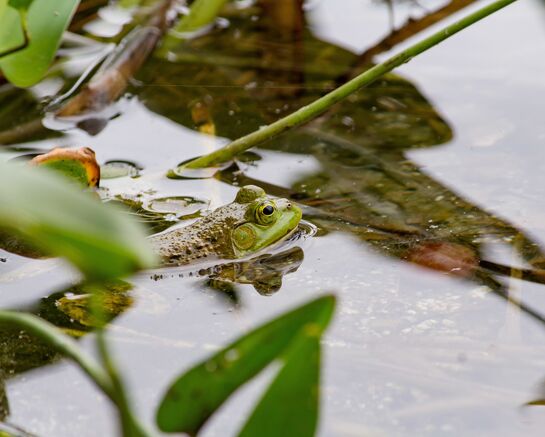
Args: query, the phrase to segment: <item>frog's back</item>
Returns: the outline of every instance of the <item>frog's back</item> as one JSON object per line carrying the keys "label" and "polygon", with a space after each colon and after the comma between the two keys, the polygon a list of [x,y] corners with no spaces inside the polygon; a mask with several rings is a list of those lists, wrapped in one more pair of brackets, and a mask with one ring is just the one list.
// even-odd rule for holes
{"label": "frog's back", "polygon": [[163,266],[178,266],[213,259],[224,258],[229,259],[234,257],[234,253],[229,232],[244,218],[244,209],[239,205],[232,203],[216,210],[209,215],[188,226],[165,231],[149,238],[154,250],[161,258]]}

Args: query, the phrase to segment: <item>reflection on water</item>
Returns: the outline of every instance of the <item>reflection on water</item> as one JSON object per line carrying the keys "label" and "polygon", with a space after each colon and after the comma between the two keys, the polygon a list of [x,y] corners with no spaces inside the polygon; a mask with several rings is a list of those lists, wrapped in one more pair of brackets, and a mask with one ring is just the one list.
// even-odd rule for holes
{"label": "reflection on water", "polygon": [[227,293],[236,301],[240,300],[236,296],[238,292],[234,284],[251,284],[259,294],[266,296],[271,295],[279,291],[282,285],[282,280],[285,275],[296,272],[304,258],[304,251],[298,246],[286,249],[281,246],[270,252],[244,260],[232,262],[217,262],[212,265],[202,267],[197,270],[192,270],[192,265],[184,268],[171,268],[158,270],[150,276],[154,281],[158,281],[169,278],[207,278],[206,287]]}
{"label": "reflection on water", "polygon": [[[19,329],[3,326],[0,330],[0,422],[8,418],[10,410],[8,397],[5,390],[5,381],[16,376],[17,374],[50,364],[62,358],[57,352],[37,338],[24,332]],[[74,286],[67,289],[45,297],[38,302],[35,308],[23,308],[17,310],[28,311],[39,316],[60,328],[67,334],[77,339],[92,329],[93,325],[89,312],[89,296],[82,286]],[[104,284],[104,291],[101,293],[105,320],[109,322],[132,305],[132,300],[128,293],[132,286],[122,281]]]}
{"label": "reflection on water", "polygon": [[[98,126],[102,131],[93,139],[77,129],[62,131],[42,127],[39,94],[3,86],[0,90],[0,144],[10,144],[13,156],[21,145],[48,149],[56,139],[96,148],[99,159],[120,163],[119,157],[137,161],[139,165],[112,165],[111,174],[119,178],[103,181],[105,197],[124,204],[155,232],[198,217],[207,210],[230,201],[237,186],[257,183],[270,194],[290,198],[304,206],[304,217],[319,228],[315,237],[303,249],[292,245],[253,259],[226,263],[192,272],[160,271],[165,280],[135,278],[136,286],[165,300],[158,314],[146,312],[146,304],[137,301],[112,323],[151,336],[149,343],[116,342],[140,391],[136,394],[144,406],[151,406],[150,395],[184,362],[193,360],[207,347],[243,329],[225,306],[214,307],[210,296],[227,296],[239,310],[238,317],[251,324],[311,294],[334,289],[342,296],[338,324],[327,343],[329,348],[323,435],[360,435],[375,430],[390,435],[453,432],[466,435],[539,433],[540,426],[522,423],[516,412],[523,403],[538,398],[531,390],[545,372],[545,359],[539,347],[545,325],[529,326],[519,311],[542,323],[545,257],[535,235],[489,211],[460,193],[459,187],[447,185],[411,159],[413,150],[435,150],[466,133],[429,95],[428,86],[416,74],[409,78],[393,73],[354,95],[308,125],[274,139],[217,174],[214,180],[166,180],[166,170],[194,156],[196,151],[180,139],[189,129],[201,133],[204,148],[212,135],[235,139],[312,101],[374,61],[376,57],[472,2],[456,0],[444,5],[429,1],[429,12],[406,2],[394,3],[397,30],[387,36],[376,35],[359,56],[318,37],[312,6],[342,8],[335,1],[311,2],[264,0],[227,8],[225,15],[230,23],[149,59],[129,89],[147,120],[158,125],[157,142],[133,158],[131,131],[138,129],[135,113],[127,112]],[[2,357],[19,356],[2,367],[6,373],[18,373],[56,360],[49,350],[17,340],[17,333],[4,331]],[[65,308],[61,301],[82,304],[84,299],[46,298],[57,317],[41,310],[37,313],[65,328],[86,329],[81,304]],[[24,406],[21,393],[30,393],[38,378],[29,376],[29,382],[14,380],[14,419],[22,424],[34,413],[44,431],[46,414]],[[373,28],[380,13],[389,29],[385,4],[359,2],[368,15],[358,19]],[[225,429],[234,429],[239,413],[227,412],[210,434],[225,435]],[[63,82],[59,94],[70,88],[77,77],[67,69],[54,78]],[[151,174],[143,154],[163,163],[163,174]],[[54,399],[50,414],[64,415],[62,401]],[[503,301],[487,300],[484,289],[493,290]],[[167,126],[181,136],[160,136],[160,130]],[[422,20],[401,21],[408,9]],[[0,236],[4,248],[16,252],[10,240]],[[180,353],[179,341],[197,345]],[[528,41],[535,51],[543,47],[543,41]],[[161,362],[139,359],[143,354],[159,357]],[[311,170],[298,164],[312,157]],[[449,49],[446,44],[443,62],[448,63]],[[459,84],[445,83],[442,87],[451,89]],[[469,75],[463,81],[480,83]],[[120,138],[107,136],[116,129]],[[521,288],[531,292],[520,297]]]}
{"label": "reflection on water", "polygon": [[[310,236],[314,229],[310,224],[303,224],[302,228],[279,246],[271,253],[264,254],[242,261],[217,264],[194,272],[187,269],[182,273],[177,269],[161,270],[151,276],[155,282],[167,277],[196,277],[205,279],[205,286],[223,293],[235,304],[239,303],[238,292],[234,284],[251,284],[260,295],[269,296],[281,289],[283,276],[297,271],[304,258],[304,251],[299,247],[286,248],[292,243]],[[53,363],[61,358],[57,352],[40,340],[17,329],[8,327],[0,327],[0,423],[9,417],[9,403],[5,388],[5,380],[26,371]],[[91,311],[91,295],[86,292],[84,286],[77,285],[41,299],[35,309],[24,308],[19,310],[28,311],[39,316],[60,328],[67,334],[75,338],[79,338],[91,331],[95,325]],[[99,294],[104,320],[109,323],[132,306],[135,301],[130,293],[132,285],[122,280],[104,284]]]}

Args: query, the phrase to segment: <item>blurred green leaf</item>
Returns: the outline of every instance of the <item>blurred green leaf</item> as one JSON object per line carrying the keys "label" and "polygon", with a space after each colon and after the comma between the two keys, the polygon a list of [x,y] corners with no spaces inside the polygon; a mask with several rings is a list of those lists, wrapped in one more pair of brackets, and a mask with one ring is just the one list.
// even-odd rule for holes
{"label": "blurred green leaf", "polygon": [[[28,10],[28,29],[30,36],[29,46],[10,55],[0,59],[0,67],[8,80],[17,86],[28,87],[38,82],[45,74],[55,55],[63,34],[69,23],[79,3],[79,0],[34,0]],[[15,19],[18,14],[14,8],[8,8],[0,22],[0,41],[3,41],[2,36],[7,38],[13,43],[9,47],[23,38],[19,20]],[[28,2],[19,0],[16,4],[23,5]],[[2,44],[0,50],[5,49]]]}
{"label": "blurred green leaf", "polygon": [[289,350],[284,359],[285,364],[254,411],[238,437],[275,437],[279,435],[286,437],[299,437],[314,436],[318,417],[320,362],[320,335],[310,329],[299,337],[301,337]]}
{"label": "blurred green leaf", "polygon": [[0,0],[0,70],[1,66],[2,54],[20,46],[23,47],[24,43],[24,36],[21,24],[20,14],[17,10],[7,5],[7,0]]}
{"label": "blurred green leaf", "polygon": [[9,6],[19,10],[28,10],[28,9],[33,1],[34,0],[8,0],[8,4]]}
{"label": "blurred green leaf", "polygon": [[0,163],[0,224],[16,231],[36,245],[51,254],[65,257],[90,279],[107,279],[119,277],[153,264],[154,258],[145,240],[145,234],[142,228],[123,214],[116,213],[115,208],[102,204],[64,181],[62,177],[54,174],[50,171],[37,168],[32,169],[17,165]]}
{"label": "blurred green leaf", "polygon": [[[332,295],[319,298],[277,318],[245,335],[182,375],[172,384],[161,403],[157,413],[157,424],[163,432],[185,432],[194,436],[209,418],[235,390],[251,379],[274,360],[283,356],[286,364],[271,387],[272,392],[266,394],[262,402],[265,406],[269,405],[272,399],[288,395],[293,397],[290,407],[295,402],[306,406],[292,410],[286,410],[284,405],[278,405],[272,413],[284,415],[284,419],[275,418],[274,424],[281,426],[281,419],[292,423],[302,418],[288,416],[300,414],[304,409],[307,413],[314,411],[306,420],[307,424],[301,426],[308,430],[308,421],[315,423],[316,409],[307,407],[314,402],[315,394],[309,395],[308,387],[315,384],[316,360],[310,359],[308,355],[313,348],[308,342],[318,341],[321,334],[327,326],[333,314],[335,299]],[[278,387],[288,381],[293,382],[294,375],[308,372],[307,379],[292,387]],[[279,429],[269,431],[276,435],[283,435]],[[255,414],[262,418],[261,404]],[[315,341],[307,338],[311,333]],[[256,425],[250,422],[251,430]]]}

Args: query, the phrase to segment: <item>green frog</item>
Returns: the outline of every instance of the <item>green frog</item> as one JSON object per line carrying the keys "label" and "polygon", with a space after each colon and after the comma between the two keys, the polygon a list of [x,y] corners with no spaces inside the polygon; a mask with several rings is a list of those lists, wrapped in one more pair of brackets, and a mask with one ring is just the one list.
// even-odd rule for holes
{"label": "green frog", "polygon": [[297,227],[302,217],[302,210],[287,199],[278,199],[267,196],[262,188],[252,185],[248,185],[239,189],[234,202],[221,207],[190,225],[185,227],[166,231],[150,237],[153,248],[161,258],[163,266],[178,266],[213,259],[237,259],[253,254],[289,236]]}

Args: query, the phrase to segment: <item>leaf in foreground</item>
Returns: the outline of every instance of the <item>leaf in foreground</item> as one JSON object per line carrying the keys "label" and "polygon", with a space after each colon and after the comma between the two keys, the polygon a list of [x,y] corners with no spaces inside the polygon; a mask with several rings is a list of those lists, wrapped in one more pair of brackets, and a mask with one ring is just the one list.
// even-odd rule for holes
{"label": "leaf in foreground", "polygon": [[275,437],[279,435],[286,437],[314,436],[318,419],[320,370],[320,336],[310,328],[290,349],[288,354],[284,357],[285,364],[255,409],[238,437]]}
{"label": "leaf in foreground", "polygon": [[50,254],[65,257],[90,279],[104,279],[115,278],[152,265],[155,260],[145,239],[145,231],[131,219],[110,206],[102,204],[90,196],[67,183],[63,178],[49,171],[37,168],[33,169],[18,165],[0,163],[0,224],[15,231]]}
{"label": "leaf in foreground", "polygon": [[[266,407],[274,398],[291,396],[293,400],[286,404],[278,404],[272,413],[287,416],[302,414],[310,414],[305,420],[312,424],[304,429],[314,429],[317,415],[316,386],[317,377],[312,375],[316,373],[317,361],[308,357],[316,352],[312,342],[319,342],[319,338],[327,326],[333,314],[335,300],[334,296],[324,296],[283,315],[243,336],[206,360],[197,365],[181,376],[172,384],[160,405],[157,414],[157,422],[160,429],[166,432],[185,432],[194,436],[209,418],[233,392],[250,380],[275,359],[282,358],[285,365],[279,374],[254,414],[262,418],[263,403]],[[295,374],[299,375],[308,373],[300,384],[290,388],[283,385],[293,380]],[[284,417],[285,423],[293,423],[302,417]],[[281,426],[282,422],[279,417],[269,423]],[[302,407],[292,411],[293,403],[300,403]],[[310,331],[316,340],[307,338]],[[282,431],[283,436],[285,429],[269,431],[273,433]],[[257,426],[250,421],[248,426]],[[297,434],[302,437],[310,434]]]}
{"label": "leaf in foreground", "polygon": [[[28,87],[38,82],[45,74],[55,55],[63,34],[69,24],[80,0],[64,0],[60,1],[44,0],[36,0],[31,3],[27,13],[28,21],[28,29],[30,40],[27,47],[15,53],[0,59],[0,68],[8,80],[19,87]],[[0,46],[4,49],[23,43],[24,39],[18,12],[12,7],[8,7],[0,20],[0,35],[2,42]]]}

